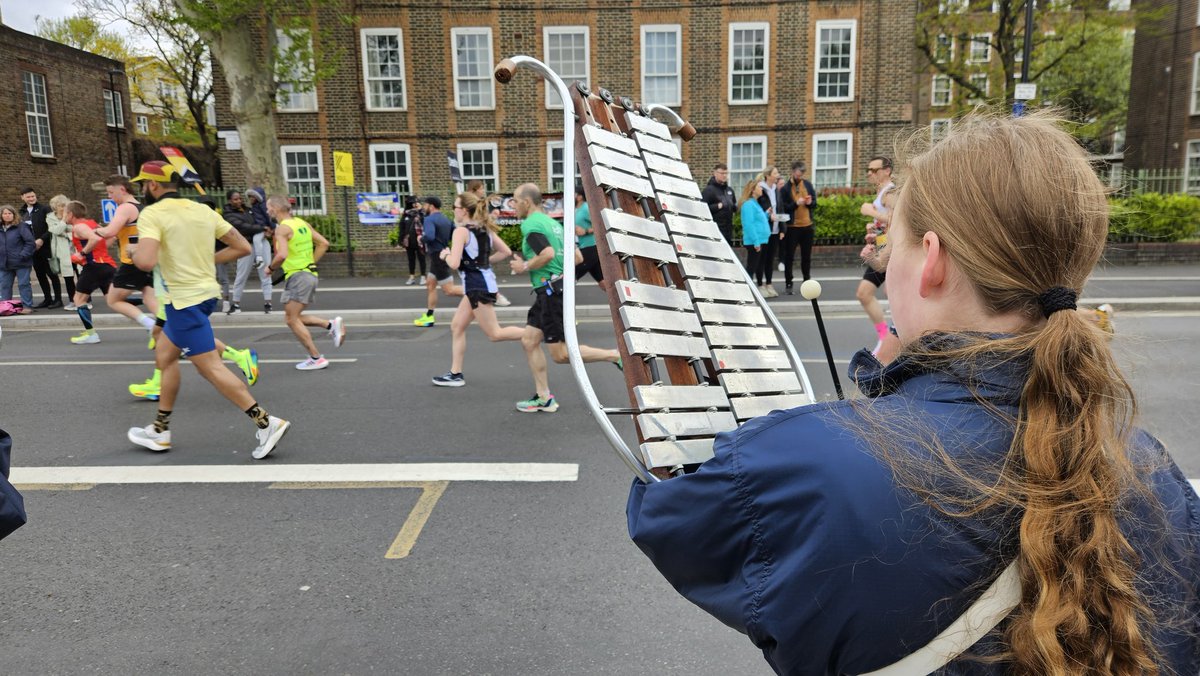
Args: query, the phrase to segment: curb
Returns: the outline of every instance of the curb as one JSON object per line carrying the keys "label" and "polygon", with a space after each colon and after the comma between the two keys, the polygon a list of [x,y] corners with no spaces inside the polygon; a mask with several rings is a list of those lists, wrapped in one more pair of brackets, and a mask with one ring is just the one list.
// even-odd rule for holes
{"label": "curb", "polygon": [[[1092,307],[1104,303],[1111,303],[1119,312],[1160,312],[1164,311],[1187,312],[1200,311],[1200,297],[1170,297],[1128,298],[1097,297],[1080,299],[1080,307]],[[350,323],[408,323],[424,312],[424,308],[370,309],[335,309],[317,308],[313,312],[330,316],[342,316]],[[59,311],[60,317],[43,311],[32,315],[3,318],[5,327],[11,330],[34,329],[77,329],[81,326],[77,315]],[[268,315],[256,312],[245,312],[233,316],[220,313],[212,315],[213,327],[284,325],[282,310]],[[799,300],[769,302],[769,307],[778,315],[789,317],[813,315],[810,302]],[[833,300],[820,303],[823,316],[847,316],[860,314],[862,310],[857,300]],[[93,324],[99,328],[135,328],[133,321],[114,313],[93,315]],[[577,305],[575,315],[580,319],[611,319],[609,305]],[[497,317],[503,321],[525,320],[528,310],[527,306],[514,304],[508,307],[496,308]],[[448,307],[438,309],[437,317],[447,324],[455,309]]]}

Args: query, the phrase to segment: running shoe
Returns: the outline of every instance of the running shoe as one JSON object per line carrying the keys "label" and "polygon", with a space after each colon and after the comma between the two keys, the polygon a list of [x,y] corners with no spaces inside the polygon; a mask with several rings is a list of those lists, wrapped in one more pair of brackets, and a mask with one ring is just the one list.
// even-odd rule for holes
{"label": "running shoe", "polygon": [[324,369],[328,367],[329,361],[322,356],[315,358],[310,357],[304,361],[297,363],[295,368],[298,370],[307,371]]}
{"label": "running shoe", "polygon": [[511,305],[513,303],[508,298],[498,291],[496,300],[495,305],[499,307],[506,307]]}
{"label": "running shoe", "polygon": [[252,349],[245,349],[243,350],[236,350],[237,355],[234,360],[244,375],[249,386],[255,385],[259,376],[259,359],[256,350]]}
{"label": "running shoe", "polygon": [[68,303],[63,306],[63,310],[67,312],[76,312],[78,307],[73,303]]}
{"label": "running shoe", "polygon": [[91,330],[86,330],[70,339],[72,343],[77,345],[90,344],[97,344],[101,342],[101,340],[97,332],[93,329]]}
{"label": "running shoe", "polygon": [[344,341],[346,333],[343,320],[340,316],[338,316],[331,320],[328,332],[331,337],[332,337],[335,347],[340,347]]}
{"label": "running shoe", "polygon": [[228,315],[241,314],[241,309],[239,303],[233,302],[230,307],[226,314]]}
{"label": "running shoe", "polygon": [[415,284],[416,284],[416,280],[415,276],[410,275],[408,279],[405,283],[406,286],[411,286]]}
{"label": "running shoe", "polygon": [[264,305],[264,314],[271,314],[272,308],[272,304],[269,302],[265,302]]}
{"label": "running shoe", "polygon": [[152,351],[156,349],[156,340],[153,333],[153,329],[150,329],[148,339],[148,349]]}
{"label": "running shoe", "polygon": [[128,386],[128,390],[131,395],[137,398],[153,401],[158,401],[160,397],[161,383],[151,378],[141,383],[133,383]]}
{"label": "running shoe", "polygon": [[448,387],[461,387],[465,385],[465,379],[462,373],[447,372],[447,373],[439,376],[433,377],[432,382],[435,386]]}
{"label": "running shoe", "polygon": [[612,363],[618,368],[618,370],[623,372],[623,359],[619,357],[617,361]]}
{"label": "running shoe", "polygon": [[518,411],[531,413],[540,412],[555,412],[558,408],[558,404],[552,395],[547,399],[543,399],[535,393],[533,397],[527,400],[520,401],[515,404]]}
{"label": "running shoe", "polygon": [[169,450],[171,446],[170,435],[170,431],[156,432],[153,423],[143,428],[138,427],[130,428],[127,434],[127,438],[133,443],[153,451],[160,452]]}
{"label": "running shoe", "polygon": [[427,313],[422,315],[413,321],[413,325],[421,327],[429,327],[435,325],[435,319],[433,313]]}
{"label": "running shoe", "polygon": [[256,435],[258,445],[252,453],[252,457],[256,459],[262,459],[271,453],[278,443],[290,428],[290,422],[274,416],[269,416],[268,427],[257,430]]}

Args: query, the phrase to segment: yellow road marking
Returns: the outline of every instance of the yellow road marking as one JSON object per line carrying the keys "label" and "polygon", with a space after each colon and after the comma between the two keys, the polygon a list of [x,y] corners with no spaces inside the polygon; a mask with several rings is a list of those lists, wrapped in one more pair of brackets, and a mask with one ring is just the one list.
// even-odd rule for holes
{"label": "yellow road marking", "polygon": [[385,554],[385,558],[390,559],[404,558],[408,556],[437,502],[448,486],[449,481],[431,481],[429,482],[281,482],[270,484],[267,488],[274,489],[350,489],[373,488],[422,488],[422,493],[410,512],[397,536]]}

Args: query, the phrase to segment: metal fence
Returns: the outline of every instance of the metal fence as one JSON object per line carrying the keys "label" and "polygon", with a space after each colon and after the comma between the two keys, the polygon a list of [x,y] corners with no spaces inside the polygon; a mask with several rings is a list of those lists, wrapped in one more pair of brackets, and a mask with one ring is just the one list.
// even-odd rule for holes
{"label": "metal fence", "polygon": [[1155,193],[1168,194],[1188,192],[1185,172],[1181,170],[1125,170],[1120,164],[1104,166],[1096,170],[1099,176],[1110,188],[1114,196],[1123,197],[1145,193]]}

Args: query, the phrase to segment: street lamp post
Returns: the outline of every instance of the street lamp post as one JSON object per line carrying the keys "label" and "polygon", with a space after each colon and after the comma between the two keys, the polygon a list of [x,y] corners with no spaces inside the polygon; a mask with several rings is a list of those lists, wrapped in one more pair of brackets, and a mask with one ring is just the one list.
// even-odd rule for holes
{"label": "street lamp post", "polygon": [[119,94],[116,89],[114,77],[116,74],[124,75],[123,71],[115,69],[109,69],[108,74],[110,85],[110,108],[113,118],[113,130],[116,135],[116,143],[118,159],[117,173],[124,175],[127,173],[125,169],[123,158],[121,120],[118,119],[117,102]]}

